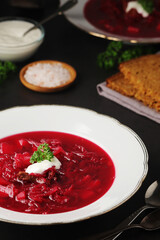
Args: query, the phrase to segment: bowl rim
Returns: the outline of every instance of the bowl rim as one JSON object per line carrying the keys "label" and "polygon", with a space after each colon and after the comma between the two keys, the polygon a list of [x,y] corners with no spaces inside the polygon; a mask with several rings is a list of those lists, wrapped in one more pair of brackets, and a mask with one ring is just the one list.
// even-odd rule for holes
{"label": "bowl rim", "polygon": [[[10,45],[5,46],[0,44],[0,49],[1,47],[6,48],[12,49],[17,48],[24,48],[24,47],[32,45],[36,43],[37,42],[39,42],[44,39],[45,35],[45,30],[43,26],[41,24],[40,26],[36,27],[40,30],[41,34],[40,38],[39,38],[36,40],[32,42],[25,44],[21,45],[9,46]],[[4,21],[13,21],[11,20],[20,21],[29,22],[35,24],[35,25],[39,23],[35,20],[30,18],[20,17],[10,16],[6,16],[4,17],[0,17],[0,23]]]}

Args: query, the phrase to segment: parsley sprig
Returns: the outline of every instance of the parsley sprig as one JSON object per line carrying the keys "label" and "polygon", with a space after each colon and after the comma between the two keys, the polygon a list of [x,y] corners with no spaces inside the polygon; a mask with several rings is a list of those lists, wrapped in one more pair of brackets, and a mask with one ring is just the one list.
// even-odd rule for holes
{"label": "parsley sprig", "polygon": [[122,62],[127,61],[133,58],[139,57],[143,55],[150,54],[152,54],[158,51],[158,47],[156,45],[148,46],[147,47],[142,45],[141,46],[129,45],[124,44],[120,41],[110,41],[105,51],[99,54],[97,58],[97,62],[99,67],[107,70],[117,66]]}
{"label": "parsley sprig", "polygon": [[154,5],[153,0],[138,0],[138,3],[142,6],[145,11],[147,11],[150,15],[152,13],[154,9]]}
{"label": "parsley sprig", "polygon": [[11,72],[15,72],[16,68],[16,65],[13,63],[9,61],[1,62],[0,60],[0,84],[7,78],[9,73]]}
{"label": "parsley sprig", "polygon": [[50,160],[54,157],[53,153],[50,148],[48,144],[46,143],[40,145],[39,146],[37,149],[38,150],[34,152],[30,160],[30,161],[32,164],[36,162],[40,162],[44,160],[47,160],[52,161]]}

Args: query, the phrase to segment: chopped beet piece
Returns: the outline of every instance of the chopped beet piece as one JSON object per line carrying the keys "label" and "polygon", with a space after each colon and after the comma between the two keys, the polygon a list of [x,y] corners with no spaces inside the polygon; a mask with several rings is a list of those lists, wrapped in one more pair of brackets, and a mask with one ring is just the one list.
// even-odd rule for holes
{"label": "chopped beet piece", "polygon": [[22,169],[20,168],[25,168],[31,164],[30,161],[31,156],[30,155],[28,152],[24,152],[22,153],[15,153],[13,166],[14,168],[18,168]]}
{"label": "chopped beet piece", "polygon": [[13,184],[9,184],[11,185],[5,186],[0,185],[0,196],[5,197],[13,198],[15,195],[17,191],[17,190]]}
{"label": "chopped beet piece", "polygon": [[128,30],[127,28],[128,32],[135,34],[139,33],[139,28],[131,26],[128,26]]}
{"label": "chopped beet piece", "polygon": [[15,150],[15,146],[13,144],[9,144],[9,143],[4,142],[0,144],[0,153],[5,154],[14,154]]}
{"label": "chopped beet piece", "polygon": [[26,194],[25,191],[22,191],[16,195],[16,200],[19,201],[24,200],[26,198]]}

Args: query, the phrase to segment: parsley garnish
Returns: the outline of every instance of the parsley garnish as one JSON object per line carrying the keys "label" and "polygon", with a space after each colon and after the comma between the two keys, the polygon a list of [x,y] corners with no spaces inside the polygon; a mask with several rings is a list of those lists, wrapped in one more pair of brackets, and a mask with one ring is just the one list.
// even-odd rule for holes
{"label": "parsley garnish", "polygon": [[103,52],[99,54],[97,58],[97,62],[100,68],[103,68],[107,70],[117,66],[122,62],[127,61],[133,58],[139,57],[143,55],[150,54],[152,54],[158,51],[158,46],[142,46],[128,45],[124,44],[120,41],[110,41],[107,47],[106,51]]}
{"label": "parsley garnish", "polygon": [[50,148],[48,144],[46,143],[40,145],[39,146],[37,149],[38,150],[34,152],[30,160],[30,161],[33,165],[34,162],[40,162],[44,160],[47,160],[52,161],[50,160],[54,157],[53,153]]}
{"label": "parsley garnish", "polygon": [[6,81],[6,77],[7,78],[9,73],[12,72],[14,72],[16,69],[16,65],[13,63],[9,61],[1,62],[0,60],[0,83],[2,83],[5,79]]}
{"label": "parsley garnish", "polygon": [[141,5],[145,11],[147,11],[150,15],[152,13],[154,9],[154,5],[153,0],[138,0],[138,3],[141,4]]}

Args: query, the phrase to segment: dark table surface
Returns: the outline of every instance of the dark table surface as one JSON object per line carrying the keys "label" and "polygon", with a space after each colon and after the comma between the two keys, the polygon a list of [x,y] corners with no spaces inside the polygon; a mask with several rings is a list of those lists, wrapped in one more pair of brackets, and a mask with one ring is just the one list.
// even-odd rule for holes
{"label": "dark table surface", "polygon": [[[75,106],[90,109],[115,118],[136,132],[144,142],[148,150],[149,156],[149,168],[147,176],[139,190],[125,203],[111,212],[98,217],[81,222],[63,225],[51,226],[27,226],[1,222],[0,225],[0,238],[7,240],[20,238],[24,240],[52,238],[53,239],[82,239],[87,236],[112,228],[122,221],[126,217],[144,204],[144,195],[147,188],[153,181],[159,178],[160,174],[160,156],[159,152],[160,132],[160,128],[159,124],[137,114],[113,102],[102,97],[97,94],[96,85],[102,82],[115,71],[105,71],[99,68],[96,61],[98,53],[103,52],[108,44],[107,40],[94,37],[78,29],[66,20],[65,16],[59,16],[45,25],[46,35],[44,43],[33,57],[27,61],[17,64],[19,70],[26,64],[33,61],[47,59],[60,60],[72,65],[77,71],[77,78],[75,83],[69,88],[61,92],[47,94],[34,92],[24,87],[19,80],[19,72],[9,77],[0,87],[0,109],[2,110],[16,106],[27,106],[41,104],[54,104]],[[0,11],[0,16],[23,16],[32,18],[38,20],[52,11],[54,6],[50,3],[42,10],[31,10],[19,9],[7,6],[6,2],[2,1]],[[119,238],[128,240],[135,239],[139,240],[146,239],[160,240],[160,230],[149,232],[138,229],[134,230],[130,230],[122,234]]]}

